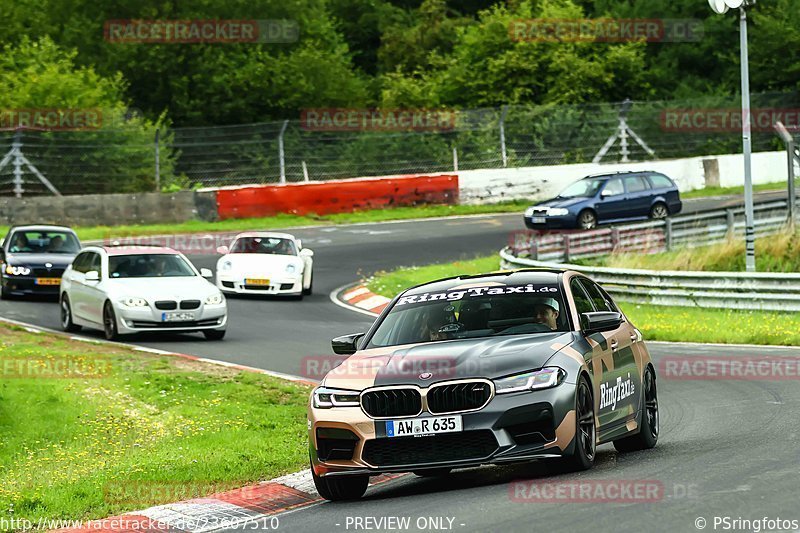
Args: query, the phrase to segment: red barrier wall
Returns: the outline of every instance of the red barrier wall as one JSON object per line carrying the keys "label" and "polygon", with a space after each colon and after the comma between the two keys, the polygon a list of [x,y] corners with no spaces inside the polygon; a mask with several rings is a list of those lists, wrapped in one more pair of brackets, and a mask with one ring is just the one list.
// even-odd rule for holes
{"label": "red barrier wall", "polygon": [[368,209],[423,204],[454,204],[458,202],[459,187],[457,175],[427,176],[414,175],[389,178],[364,178],[278,185],[237,187],[220,189],[216,191],[219,218],[223,219],[271,216],[280,213],[304,214],[314,213],[319,215]]}

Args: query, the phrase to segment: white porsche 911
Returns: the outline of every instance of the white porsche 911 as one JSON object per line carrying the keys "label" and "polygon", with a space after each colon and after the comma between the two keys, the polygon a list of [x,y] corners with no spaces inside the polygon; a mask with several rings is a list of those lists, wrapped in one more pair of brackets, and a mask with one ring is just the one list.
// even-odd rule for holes
{"label": "white porsche 911", "polygon": [[293,295],[299,298],[311,294],[313,283],[313,250],[302,248],[301,241],[290,234],[266,232],[246,232],[237,235],[230,247],[222,246],[216,250],[224,256],[217,261],[216,278],[217,287],[225,293],[244,294]]}

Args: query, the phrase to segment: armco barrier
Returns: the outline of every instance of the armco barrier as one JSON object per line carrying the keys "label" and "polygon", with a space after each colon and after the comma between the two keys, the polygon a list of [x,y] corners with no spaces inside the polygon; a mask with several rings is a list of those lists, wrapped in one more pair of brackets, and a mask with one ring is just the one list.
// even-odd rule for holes
{"label": "armco barrier", "polygon": [[639,269],[617,269],[605,267],[592,267],[537,261],[516,257],[507,248],[500,251],[501,267],[505,269],[530,268],[548,268],[569,269],[584,273],[603,285],[609,292],[622,300],[659,305],[775,311],[800,311],[800,274],[678,271],[654,271]]}
{"label": "armco barrier", "polygon": [[389,178],[365,178],[319,182],[309,182],[280,185],[250,186],[223,188],[216,190],[219,219],[223,219],[271,216],[280,213],[289,213],[301,215],[313,213],[320,215],[358,210],[424,204],[457,204],[459,199],[459,184],[457,175],[442,175],[438,176],[405,176]]}

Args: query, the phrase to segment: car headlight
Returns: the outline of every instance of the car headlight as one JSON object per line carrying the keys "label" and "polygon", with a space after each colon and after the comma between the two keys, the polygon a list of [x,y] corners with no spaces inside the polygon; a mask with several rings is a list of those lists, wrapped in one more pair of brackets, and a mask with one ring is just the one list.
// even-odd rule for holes
{"label": "car headlight", "polygon": [[529,207],[525,212],[525,216],[528,217],[529,217],[533,216],[534,210],[534,208],[533,207]]}
{"label": "car headlight", "polygon": [[232,269],[232,262],[230,261],[223,261],[221,265],[221,270],[224,271],[228,271]]}
{"label": "car headlight", "polygon": [[314,408],[352,407],[357,407],[360,405],[359,398],[359,393],[355,391],[322,387],[317,387],[312,393]]}
{"label": "car headlight", "polygon": [[565,208],[550,208],[548,211],[548,215],[555,216],[564,216],[569,214],[569,210]]}
{"label": "car headlight", "polygon": [[290,274],[294,274],[297,270],[297,267],[293,264],[288,264],[286,267],[286,273]]}
{"label": "car headlight", "polygon": [[561,368],[553,367],[549,367],[540,370],[529,372],[494,380],[496,394],[500,394],[532,390],[539,390],[554,387],[560,384],[563,380],[566,374]]}
{"label": "car headlight", "polygon": [[120,301],[121,304],[127,307],[135,308],[140,307],[145,307],[149,305],[146,300],[142,298],[134,297],[129,297],[121,300]]}
{"label": "car headlight", "polygon": [[221,293],[218,293],[207,296],[205,300],[205,305],[219,305],[223,303],[224,299],[223,295]]}
{"label": "car headlight", "polygon": [[9,264],[5,266],[4,270],[7,275],[16,276],[25,276],[31,274],[31,269],[27,267],[23,266],[13,266]]}

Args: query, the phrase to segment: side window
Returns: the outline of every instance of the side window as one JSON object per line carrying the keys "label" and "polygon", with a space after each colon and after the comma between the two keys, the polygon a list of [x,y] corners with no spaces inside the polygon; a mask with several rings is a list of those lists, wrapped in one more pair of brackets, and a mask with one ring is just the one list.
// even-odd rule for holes
{"label": "side window", "polygon": [[89,252],[83,252],[78,255],[74,260],[72,266],[75,272],[85,273],[87,271],[89,256]]}
{"label": "side window", "polygon": [[599,311],[605,311],[615,312],[619,311],[597,284],[587,279],[582,279],[581,283],[586,289],[595,307]]}
{"label": "side window", "polygon": [[624,193],[624,189],[623,185],[622,180],[616,178],[608,181],[602,193],[603,197],[620,195]]}
{"label": "side window", "polygon": [[670,179],[663,175],[659,174],[649,174],[649,179],[655,189],[668,188],[672,188],[675,186]]}
{"label": "side window", "polygon": [[589,297],[583,287],[578,278],[573,278],[570,283],[570,287],[573,297],[577,312],[579,316],[583,313],[596,311]]}
{"label": "side window", "polygon": [[636,193],[645,191],[650,188],[648,184],[643,177],[637,176],[632,177],[625,177],[625,183],[628,193]]}
{"label": "side window", "polygon": [[90,258],[89,265],[87,271],[95,271],[102,275],[101,264],[101,256],[97,253],[89,253]]}

